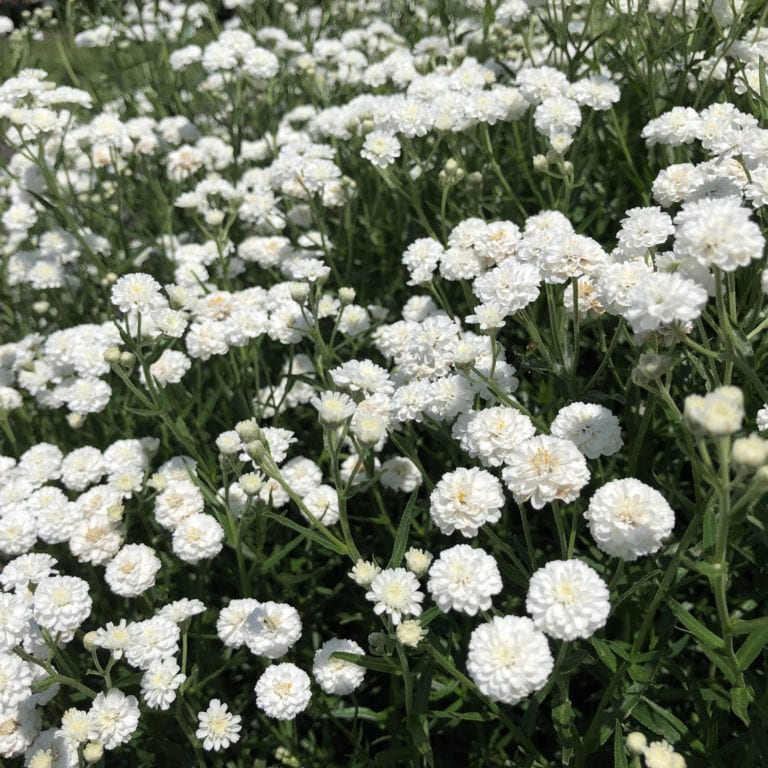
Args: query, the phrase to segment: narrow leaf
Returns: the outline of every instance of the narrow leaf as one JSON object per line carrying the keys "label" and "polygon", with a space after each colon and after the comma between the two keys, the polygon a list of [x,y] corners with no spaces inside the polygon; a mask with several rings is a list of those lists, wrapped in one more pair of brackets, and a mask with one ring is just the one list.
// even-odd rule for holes
{"label": "narrow leaf", "polygon": [[401,518],[395,538],[392,554],[388,564],[387,568],[392,569],[400,566],[403,557],[406,549],[412,521],[415,509],[418,492],[418,488],[412,493]]}
{"label": "narrow leaf", "polygon": [[628,768],[624,738],[620,722],[618,720],[615,722],[614,739],[614,768]]}
{"label": "narrow leaf", "polygon": [[736,687],[731,689],[730,694],[731,704],[731,708],[733,712],[746,726],[750,726],[750,719],[748,713],[749,704],[751,703],[751,697],[748,690],[743,687]]}
{"label": "narrow leaf", "polygon": [[724,648],[724,641],[695,618],[679,603],[670,598],[667,601],[675,616],[678,620],[698,641],[703,647],[712,650],[720,650]]}
{"label": "narrow leaf", "polygon": [[759,625],[751,631],[744,642],[739,649],[736,655],[740,672],[746,670],[757,658],[768,643],[768,619],[765,619],[763,624]]}
{"label": "narrow leaf", "polygon": [[611,672],[615,672],[617,668],[617,663],[616,658],[609,647],[607,643],[593,636],[591,643],[599,659]]}
{"label": "narrow leaf", "polygon": [[386,658],[374,657],[339,651],[331,653],[331,658],[337,658],[371,670],[382,672],[389,674],[400,675],[400,671],[390,659]]}

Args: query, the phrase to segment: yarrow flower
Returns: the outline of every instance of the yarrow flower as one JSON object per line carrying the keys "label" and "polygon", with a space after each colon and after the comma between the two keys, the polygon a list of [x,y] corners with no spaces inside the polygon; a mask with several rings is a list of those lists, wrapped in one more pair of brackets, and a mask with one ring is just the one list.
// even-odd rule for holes
{"label": "yarrow flower", "polygon": [[375,603],[374,612],[378,615],[385,613],[391,616],[393,624],[398,625],[404,615],[420,616],[422,609],[421,603],[425,595],[419,591],[419,583],[414,574],[404,568],[384,569],[374,577],[370,586],[370,591],[366,593],[366,599]]}
{"label": "yarrow flower", "polygon": [[161,293],[161,285],[150,275],[143,273],[132,273],[120,277],[113,286],[111,293],[112,301],[120,311],[126,313],[131,311],[144,312],[165,306],[167,303]]}
{"label": "yarrow flower", "polygon": [[726,271],[732,271],[741,266],[746,266],[751,260],[762,258],[765,241],[758,224],[751,220],[751,209],[741,206],[741,198],[729,197],[725,198],[707,198],[684,204],[680,212],[675,219],[675,250],[682,257],[690,256],[704,266],[716,266]]}
{"label": "yarrow flower", "polygon": [[362,682],[366,672],[365,668],[339,658],[333,658],[332,654],[338,651],[364,655],[364,649],[356,642],[346,639],[332,638],[324,643],[315,653],[313,664],[313,676],[324,692],[331,694],[346,695],[355,690]]}
{"label": "yarrow flower", "polygon": [[674,526],[674,512],[660,493],[644,483],[634,478],[612,480],[598,489],[592,497],[585,515],[591,534],[599,549],[612,556],[628,561],[633,561],[642,556],[654,553],[659,550],[664,539],[668,537]]}
{"label": "yarrow flower", "polygon": [[401,146],[397,139],[394,135],[380,131],[372,131],[366,138],[360,154],[363,158],[368,160],[377,167],[381,168],[385,168],[395,162],[401,153]]}
{"label": "yarrow flower", "polygon": [[139,709],[137,699],[133,696],[126,696],[120,689],[113,688],[105,693],[99,693],[93,701],[88,715],[89,723],[88,739],[99,741],[108,750],[112,749],[121,744],[128,742],[138,726],[139,718]]}
{"label": "yarrow flower", "polygon": [[131,544],[124,546],[108,564],[105,573],[105,579],[110,588],[114,593],[123,597],[136,597],[155,585],[155,577],[161,566],[161,562],[153,549],[143,544]]}
{"label": "yarrow flower", "polygon": [[546,636],[536,629],[533,621],[527,617],[497,616],[489,622],[480,625],[471,634],[467,666],[470,676],[481,692],[493,700],[513,705],[544,686],[553,668],[554,663]]}
{"label": "yarrow flower", "polygon": [[293,719],[308,706],[311,697],[309,676],[297,666],[291,663],[282,663],[268,667],[259,679],[255,687],[256,699],[256,704],[267,716],[281,720]]}
{"label": "yarrow flower", "polygon": [[603,455],[612,455],[622,448],[621,430],[618,419],[605,407],[590,403],[576,402],[561,408],[551,425],[550,430],[553,436],[570,441],[588,458],[593,459]]}
{"label": "yarrow flower", "polygon": [[589,637],[598,629],[605,625],[610,609],[609,594],[605,581],[591,568],[579,560],[551,561],[534,573],[530,582],[526,602],[526,610],[532,617],[538,629],[553,638],[564,640]]}
{"label": "yarrow flower", "polygon": [[495,558],[480,548],[474,548],[467,544],[460,544],[442,552],[429,571],[428,590],[442,611],[456,610],[474,616],[479,611],[491,608],[492,596],[499,593],[503,587],[501,577]]}
{"label": "yarrow flower", "polygon": [[223,703],[218,699],[212,699],[209,703],[207,710],[198,713],[198,728],[195,734],[197,738],[203,740],[203,748],[208,751],[219,751],[240,740],[241,716],[228,712],[228,705]]}
{"label": "yarrow flower", "polygon": [[537,436],[523,442],[511,455],[507,461],[508,466],[502,471],[502,477],[518,503],[529,501],[535,509],[541,509],[549,502],[556,500],[567,502],[574,501],[589,480],[590,475],[584,456],[571,441],[551,436]]}
{"label": "yarrow flower", "polygon": [[285,655],[289,649],[299,638],[301,634],[302,626],[299,615],[295,608],[287,604],[270,601],[256,605],[245,621],[243,632],[244,641],[253,654],[272,659],[278,658]]}
{"label": "yarrow flower", "polygon": [[458,531],[467,538],[476,537],[479,529],[483,524],[497,522],[500,518],[504,500],[501,484],[498,479],[485,470],[474,468],[459,468],[443,475],[430,495],[430,515],[433,521],[445,535]]}

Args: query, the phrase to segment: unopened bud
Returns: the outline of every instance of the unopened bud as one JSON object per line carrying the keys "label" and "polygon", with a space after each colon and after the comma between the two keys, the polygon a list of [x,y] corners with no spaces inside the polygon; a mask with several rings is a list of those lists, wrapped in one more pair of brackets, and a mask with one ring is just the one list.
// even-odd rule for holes
{"label": "unopened bud", "polygon": [[483,179],[482,173],[478,171],[475,171],[467,175],[466,180],[469,185],[473,186],[477,186],[481,184]]}
{"label": "unopened bud", "polygon": [[111,346],[104,351],[103,358],[107,363],[111,365],[117,365],[120,361],[121,353],[120,349],[116,346]]}
{"label": "unopened bud", "polygon": [[90,652],[94,651],[98,646],[96,643],[98,635],[95,631],[90,631],[85,633],[82,640],[83,645],[86,650]]}
{"label": "unopened bud", "polygon": [[132,352],[125,351],[120,354],[119,362],[122,367],[128,369],[132,368],[136,361],[136,357]]}
{"label": "unopened bud", "polygon": [[35,313],[39,315],[43,315],[47,313],[50,308],[49,302],[43,300],[32,303],[32,308]]}
{"label": "unopened bud", "polygon": [[266,455],[266,445],[260,440],[252,440],[245,445],[246,452],[254,461],[260,461]]}
{"label": "unopened bud", "polygon": [[245,442],[256,440],[261,438],[261,431],[255,419],[249,419],[238,422],[235,426],[235,430],[240,438]]}
{"label": "unopened bud", "polygon": [[309,286],[305,283],[293,283],[290,288],[290,296],[296,303],[302,304],[306,301],[309,293]]}
{"label": "unopened bud", "polygon": [[345,286],[338,289],[338,296],[340,301],[342,305],[347,305],[352,304],[355,300],[356,296],[356,292],[354,288]]}
{"label": "unopened bud", "polygon": [[103,758],[104,750],[103,745],[98,742],[88,742],[83,749],[83,757],[87,763],[95,763]]}
{"label": "unopened bud", "polygon": [[535,170],[542,171],[546,171],[549,165],[548,159],[545,155],[541,154],[536,154],[532,159],[533,166]]}
{"label": "unopened bud", "polygon": [[640,732],[631,732],[626,738],[626,743],[627,750],[633,754],[641,754],[647,746],[647,740],[644,734]]}

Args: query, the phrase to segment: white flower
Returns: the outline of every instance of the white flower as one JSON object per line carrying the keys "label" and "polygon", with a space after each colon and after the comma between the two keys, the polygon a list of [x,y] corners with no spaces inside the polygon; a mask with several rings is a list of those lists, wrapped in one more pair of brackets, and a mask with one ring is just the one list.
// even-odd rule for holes
{"label": "white flower", "polygon": [[475,537],[480,527],[486,523],[499,521],[504,503],[504,497],[501,485],[498,479],[485,470],[474,468],[459,468],[443,475],[430,495],[430,516],[443,534],[450,534],[457,530],[467,538]]}
{"label": "white flower", "polygon": [[291,646],[299,639],[302,629],[301,621],[298,613],[295,608],[287,604],[269,601],[257,605],[246,619],[243,631],[244,642],[253,654],[272,659],[278,658],[285,655]]}
{"label": "white flower", "polygon": [[360,586],[367,588],[370,586],[374,579],[382,570],[380,566],[370,561],[358,560],[348,575]]}
{"label": "white flower", "polygon": [[427,588],[442,612],[457,610],[473,616],[479,611],[490,609],[493,596],[502,590],[502,581],[495,558],[480,548],[476,549],[467,544],[460,544],[442,552],[430,569]]}
{"label": "white flower", "polygon": [[552,435],[572,442],[587,458],[594,459],[601,455],[613,455],[623,446],[619,421],[607,408],[596,404],[577,402],[561,408],[552,423],[550,429]]}
{"label": "white flower", "polygon": [[576,499],[584,485],[589,481],[590,474],[584,456],[572,442],[551,436],[538,436],[525,441],[511,455],[507,461],[508,466],[502,471],[502,476],[518,503],[529,501],[535,509],[541,509],[546,503],[556,500],[570,502]]}
{"label": "white flower", "polygon": [[726,437],[741,429],[744,412],[743,394],[739,388],[731,386],[720,387],[704,396],[692,395],[686,397],[684,405],[684,416],[686,420],[694,429],[712,437]]}
{"label": "white flower", "polygon": [[682,257],[690,256],[705,266],[717,266],[726,271],[732,271],[741,266],[746,266],[751,260],[762,258],[765,241],[758,224],[751,220],[751,209],[742,206],[740,197],[706,198],[684,204],[675,219],[675,251]]}
{"label": "white flower", "polygon": [[139,717],[139,709],[137,699],[133,696],[127,696],[117,688],[112,688],[106,693],[99,693],[92,703],[88,714],[89,724],[88,738],[102,743],[105,749],[112,749],[121,744],[128,742],[138,725]]}
{"label": "white flower", "polygon": [[335,651],[364,655],[364,649],[358,644],[351,640],[334,638],[327,641],[316,651],[313,663],[313,676],[324,692],[331,694],[346,695],[355,690],[362,682],[366,672],[365,668],[341,659],[331,657]]}
{"label": "white flower", "polygon": [[66,637],[78,629],[90,614],[92,606],[88,583],[78,577],[68,576],[52,576],[41,581],[35,590],[33,608],[34,618],[41,627],[54,634],[60,633]]}
{"label": "white flower", "polygon": [[662,272],[652,272],[644,277],[641,281],[628,290],[626,297],[628,308],[622,313],[635,333],[639,333],[656,331],[661,325],[670,325],[675,322],[684,324],[697,319],[700,315],[708,300],[707,290],[697,282],[678,273]]}
{"label": "white flower", "polygon": [[526,602],[526,610],[532,617],[538,629],[555,639],[568,640],[590,637],[595,631],[605,625],[610,609],[609,594],[605,581],[591,568],[579,560],[551,561],[534,573],[530,582]]}
{"label": "white flower", "polygon": [[330,391],[323,391],[319,397],[314,397],[309,401],[316,409],[321,422],[333,428],[340,426],[345,420],[354,414],[356,406],[353,400],[345,393]]}
{"label": "white flower", "polygon": [[293,719],[308,706],[311,697],[309,676],[302,670],[290,662],[269,666],[259,679],[255,687],[256,699],[256,704],[267,716],[281,720]]}
{"label": "white flower", "polygon": [[585,514],[591,534],[599,549],[608,554],[630,562],[641,556],[654,553],[660,549],[662,542],[671,532],[674,526],[674,512],[660,493],[644,483],[634,478],[612,480],[594,493]]}
{"label": "white flower", "polygon": [[[303,499],[303,502],[307,509],[314,517],[318,522],[324,526],[329,526],[338,522],[340,516],[339,509],[338,495],[335,489],[325,484],[321,484],[307,492]],[[303,516],[306,517],[303,510],[301,510]]]}
{"label": "white flower", "polygon": [[422,485],[422,476],[420,471],[416,465],[409,459],[405,457],[394,457],[384,462],[381,467],[382,473],[379,479],[382,485],[388,488],[406,493],[409,493]]}
{"label": "white flower", "polygon": [[407,568],[419,579],[428,572],[434,556],[429,552],[422,549],[411,547],[404,555]]}
{"label": "white flower", "polygon": [[527,617],[497,616],[489,622],[480,625],[471,634],[467,666],[470,676],[481,692],[493,700],[513,705],[544,686],[554,664],[546,636],[535,628],[533,621]]}
{"label": "white flower", "polygon": [[756,424],[758,431],[763,432],[768,431],[768,404],[764,404],[762,408],[759,409],[756,415]]}
{"label": "white flower", "polygon": [[29,663],[10,652],[0,652],[0,713],[24,702],[31,696],[31,687],[33,679],[32,670]]}
{"label": "white flower", "polygon": [[203,740],[203,748],[208,751],[218,751],[226,748],[240,740],[241,716],[228,712],[228,704],[224,704],[218,699],[212,699],[209,703],[208,709],[198,713],[198,728],[195,734],[197,738]]}
{"label": "white flower", "polygon": [[143,273],[132,273],[120,277],[111,288],[112,303],[116,305],[121,312],[142,312],[167,306],[167,302],[160,292],[162,287],[151,275]]}
{"label": "white flower", "polygon": [[506,406],[495,406],[479,411],[473,411],[461,415],[452,427],[452,435],[459,443],[462,449],[472,458],[477,458],[486,466],[497,467],[504,463],[521,442],[534,436],[535,428],[529,417],[522,414],[514,408]]}
{"label": "white flower", "polygon": [[158,616],[147,620],[128,624],[129,639],[125,647],[125,658],[130,665],[144,670],[148,669],[152,662],[175,655],[178,651],[178,644],[181,634],[177,625],[169,619]]}
{"label": "white flower", "polygon": [[141,681],[141,689],[142,695],[148,706],[154,709],[167,710],[176,698],[176,690],[186,679],[186,675],[181,673],[175,658],[169,657],[153,661],[146,670]]}
{"label": "white flower", "polygon": [[110,588],[114,593],[123,597],[136,597],[155,585],[155,577],[161,566],[161,562],[153,549],[143,544],[130,544],[124,546],[108,564],[105,571],[105,579]]}
{"label": "white flower", "polygon": [[419,584],[414,574],[404,568],[384,569],[372,579],[370,591],[366,593],[366,599],[375,603],[374,611],[378,616],[385,612],[391,616],[393,624],[399,624],[403,615],[420,616],[422,609],[423,593],[419,591]]}
{"label": "white flower", "polygon": [[400,144],[394,135],[380,131],[374,131],[367,135],[360,153],[361,157],[368,160],[377,167],[384,168],[392,164],[401,155],[401,149]]}
{"label": "white flower", "polygon": [[88,736],[88,715],[87,711],[78,709],[73,707],[66,710],[61,717],[61,727],[55,732],[61,737],[70,745],[76,747],[87,740]]}
{"label": "white flower", "polygon": [[19,595],[0,593],[0,651],[10,650],[13,646],[21,642],[27,628],[31,615],[30,607],[27,601]]}
{"label": "white flower", "polygon": [[226,647],[237,648],[245,644],[245,633],[246,621],[255,608],[260,604],[254,598],[232,599],[229,604],[221,610],[217,622],[217,634]]}
{"label": "white flower", "polygon": [[175,530],[173,534],[172,547],[175,554],[183,561],[194,564],[203,559],[211,559],[220,552],[223,546],[224,530],[213,516],[203,513],[194,513],[183,520]]}

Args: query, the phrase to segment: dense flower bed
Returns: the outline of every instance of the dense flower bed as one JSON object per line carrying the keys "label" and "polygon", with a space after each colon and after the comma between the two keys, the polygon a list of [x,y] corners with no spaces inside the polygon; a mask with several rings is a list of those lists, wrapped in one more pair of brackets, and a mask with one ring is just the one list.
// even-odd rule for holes
{"label": "dense flower bed", "polygon": [[768,581],[759,574],[767,546],[764,492],[768,487],[767,337],[768,29],[763,0],[340,0],[326,3],[64,2],[0,22],[0,665],[0,756],[10,764],[44,768],[92,765],[305,766],[695,766],[764,765],[768,759],[767,681]]}

